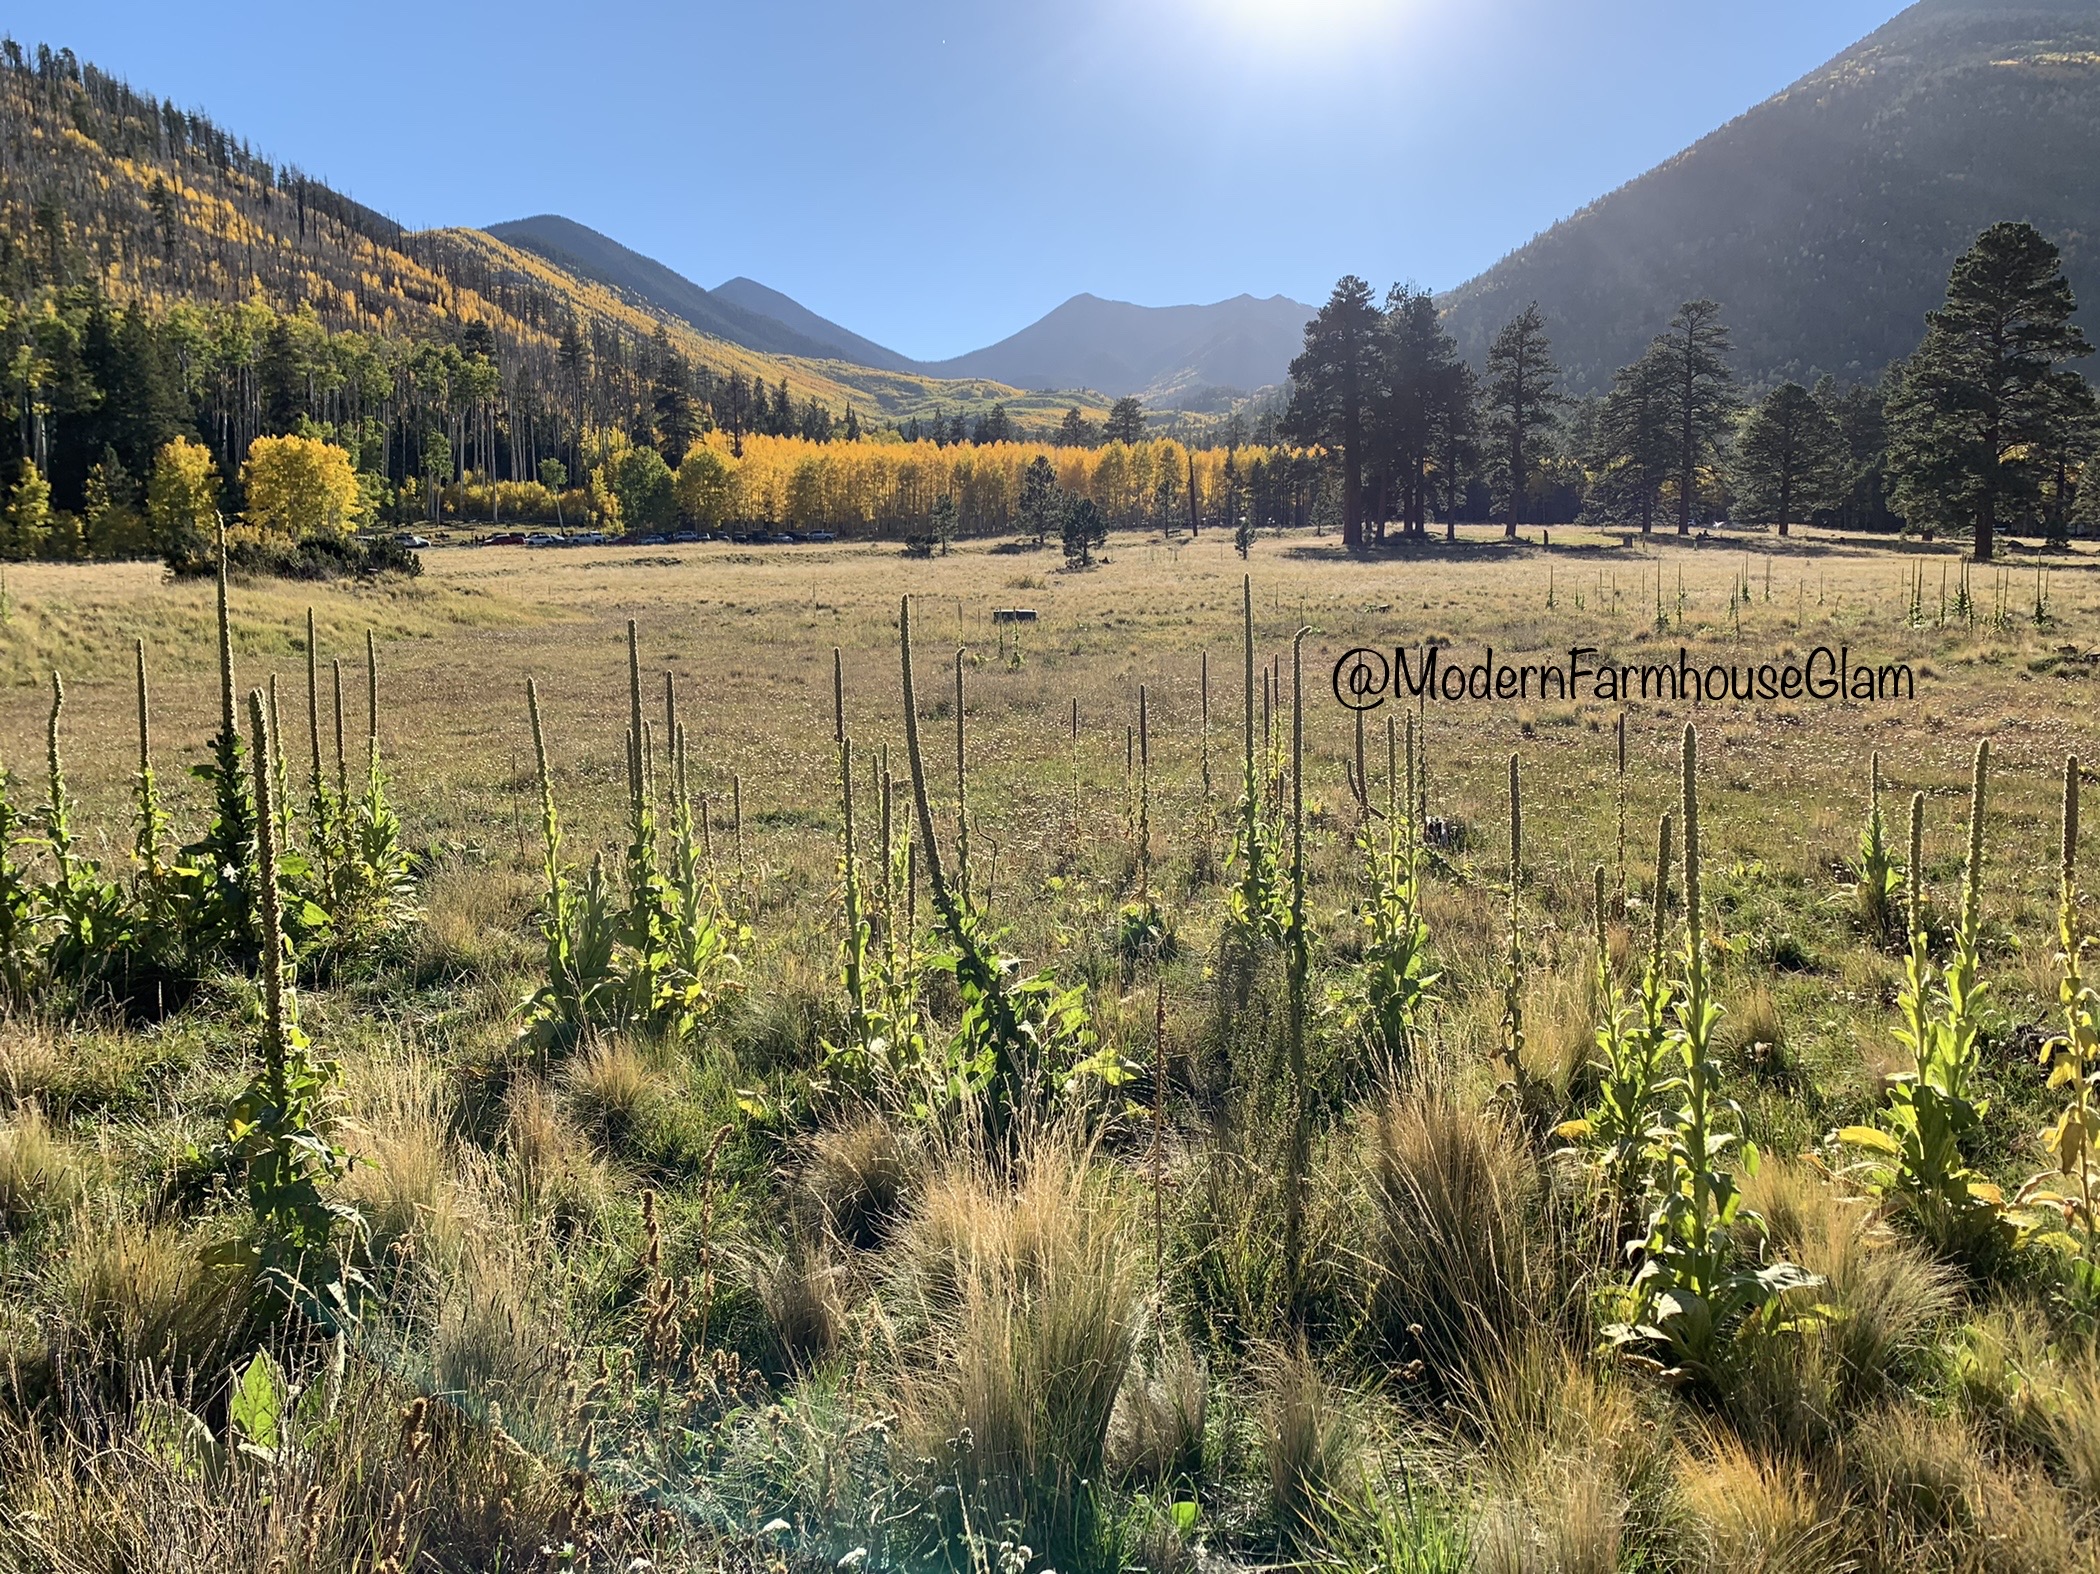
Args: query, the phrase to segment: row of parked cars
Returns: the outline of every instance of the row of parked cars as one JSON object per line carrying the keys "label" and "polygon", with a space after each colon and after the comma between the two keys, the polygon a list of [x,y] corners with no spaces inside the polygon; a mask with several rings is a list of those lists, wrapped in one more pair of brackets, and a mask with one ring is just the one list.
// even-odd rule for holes
{"label": "row of parked cars", "polygon": [[541,531],[499,531],[480,538],[478,544],[488,546],[522,546],[532,548],[619,545],[653,546],[723,542],[739,545],[793,545],[833,543],[837,538],[833,531],[800,532],[759,530],[713,532],[686,530],[671,533],[629,534],[615,537],[598,530],[562,533]]}

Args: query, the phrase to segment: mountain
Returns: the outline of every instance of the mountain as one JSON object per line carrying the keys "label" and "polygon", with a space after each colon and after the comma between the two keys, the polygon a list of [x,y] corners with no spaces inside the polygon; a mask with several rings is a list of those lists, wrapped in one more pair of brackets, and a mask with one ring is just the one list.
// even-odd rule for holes
{"label": "mountain", "polygon": [[944,361],[922,364],[920,370],[937,377],[981,376],[1027,389],[1090,388],[1108,396],[1138,395],[1154,406],[1169,406],[1207,391],[1227,389],[1249,392],[1282,381],[1314,309],[1280,295],[1259,299],[1245,294],[1210,305],[1146,307],[1080,293],[1024,329],[988,347]]}
{"label": "mountain", "polygon": [[[488,225],[485,232],[508,245],[531,252],[577,276],[614,288],[683,321],[698,332],[764,353],[875,364],[841,353],[838,346],[804,334],[785,322],[705,290],[663,264],[571,219],[551,214]],[[882,369],[906,370],[902,363]]]}
{"label": "mountain", "polygon": [[2060,247],[2091,332],[2100,319],[2100,0],[1922,0],[1828,63],[1659,166],[1562,221],[1443,299],[1446,320],[1467,356],[1478,362],[1497,329],[1533,299],[1544,309],[1556,356],[1575,391],[1598,391],[1661,330],[1678,302],[1704,295],[1718,301],[1734,337],[1736,369],[1752,385],[1831,372],[1841,380],[1870,379],[1918,343],[1924,313],[1942,299],[1950,264],[1987,224],[2002,219],[2027,219]]}
{"label": "mountain", "polygon": [[708,293],[712,300],[724,302],[784,325],[808,341],[821,345],[829,357],[876,369],[896,371],[922,371],[920,364],[824,318],[788,296],[741,275],[727,281]]}
{"label": "mountain", "polygon": [[488,235],[673,315],[697,330],[752,349],[940,379],[976,379],[1039,391],[1088,389],[1109,397],[1136,394],[1155,406],[1210,404],[1223,392],[1247,392],[1282,381],[1312,309],[1278,295],[1262,301],[1246,295],[1207,306],[1146,307],[1079,294],[1021,331],[989,347],[936,363],[914,361],[813,312],[785,294],[741,275],[707,291],[666,266],[578,223],[552,214],[487,226]]}

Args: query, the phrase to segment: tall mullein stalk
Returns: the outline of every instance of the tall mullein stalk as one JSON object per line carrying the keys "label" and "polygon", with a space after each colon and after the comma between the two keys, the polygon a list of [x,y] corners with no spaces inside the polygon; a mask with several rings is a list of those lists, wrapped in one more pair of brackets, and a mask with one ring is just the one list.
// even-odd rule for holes
{"label": "tall mullein stalk", "polygon": [[206,947],[247,963],[254,960],[257,946],[255,872],[256,805],[243,761],[244,748],[237,716],[225,534],[220,526],[216,600],[220,689],[220,727],[211,744],[212,760],[206,771],[213,788],[214,820],[202,843],[194,851],[209,887]]}
{"label": "tall mullein stalk", "polygon": [[1953,953],[1944,969],[1934,970],[1913,894],[1913,934],[1900,996],[1898,1038],[1914,1056],[1911,1068],[1888,1079],[1889,1098],[1878,1125],[1846,1127],[1836,1134],[1840,1141],[1866,1152],[1868,1180],[1896,1207],[1908,1212],[1935,1247],[1964,1257],[1989,1248],[2002,1202],[1999,1192],[1969,1165],[1964,1149],[1981,1127],[1988,1105],[1973,1090],[1981,1065],[1982,999],[1988,987],[1980,976],[1982,866],[1989,758],[1987,741],[1978,744],[1973,769],[1967,856]]}
{"label": "tall mullein stalk", "polygon": [[740,891],[746,880],[746,862],[743,829],[743,800],[741,775],[733,772],[731,781],[732,841]]}
{"label": "tall mullein stalk", "polygon": [[1155,1316],[1164,1337],[1166,1297],[1164,1208],[1167,1185],[1166,1164],[1166,1104],[1169,1075],[1166,1021],[1166,984],[1163,972],[1156,978],[1153,1023],[1153,1097],[1151,1113],[1151,1147],[1148,1166],[1151,1188]]}
{"label": "tall mullein stalk", "polygon": [[561,859],[562,835],[555,800],[541,706],[535,679],[528,678],[526,688],[540,800],[544,886],[543,917],[550,939],[559,936],[565,941],[570,931],[570,889]]}
{"label": "tall mullein stalk", "polygon": [[1529,1114],[1531,1089],[1524,1057],[1525,1042],[1522,995],[1526,960],[1520,916],[1522,877],[1522,822],[1520,765],[1518,755],[1510,755],[1507,771],[1510,848],[1504,962],[1502,1035],[1504,1052],[1509,1072],[1508,1083],[1522,1111]]}
{"label": "tall mullein stalk", "polygon": [[1289,1019],[1288,1053],[1292,1103],[1289,1160],[1286,1184],[1285,1257],[1289,1295],[1294,1315],[1303,1310],[1304,1272],[1303,1217],[1310,1134],[1310,1092],[1307,1078],[1306,1047],[1310,949],[1306,920],[1306,875],[1304,833],[1304,768],[1303,643],[1310,629],[1301,627],[1294,636],[1290,776],[1290,851],[1286,940],[1287,991]]}
{"label": "tall mullein stalk", "polygon": [[288,761],[284,751],[278,680],[274,672],[268,680],[267,699],[273,755],[271,763],[273,775],[273,803],[277,817],[277,837],[280,849],[291,847],[294,821]]}
{"label": "tall mullein stalk", "polygon": [[[1741,1205],[1737,1167],[1724,1162],[1735,1133],[1724,1129],[1736,1107],[1720,1093],[1712,1040],[1720,1012],[1713,995],[1705,942],[1695,728],[1688,724],[1683,735],[1681,806],[1684,825],[1684,947],[1669,1042],[1677,1053],[1677,1073],[1657,1090],[1677,1098],[1677,1107],[1658,1122],[1655,1154],[1663,1190],[1643,1247],[1644,1260],[1633,1286],[1633,1319],[1606,1330],[1610,1340],[1654,1348],[1681,1377],[1712,1390],[1720,1378],[1737,1332],[1786,1293],[1821,1282],[1788,1262],[1746,1263],[1735,1234],[1759,1222]],[[1740,1173],[1755,1174],[1758,1158],[1754,1145],[1742,1146]]]}
{"label": "tall mullein stalk", "polygon": [[1081,786],[1079,762],[1080,713],[1078,698],[1074,697],[1070,702],[1068,742],[1068,770],[1070,790],[1070,850],[1076,855],[1083,821],[1081,803]]}
{"label": "tall mullein stalk", "polygon": [[325,785],[320,720],[319,673],[315,619],[313,610],[310,606],[306,611],[306,662],[308,727],[310,746],[309,799],[317,826],[322,818],[320,808]]}
{"label": "tall mullein stalk", "polygon": [[1213,799],[1213,787],[1210,740],[1211,734],[1210,675],[1208,651],[1201,654],[1200,669],[1200,773],[1202,799],[1207,815]]}
{"label": "tall mullein stalk", "polygon": [[628,621],[629,692],[629,723],[627,733],[629,801],[629,838],[625,861],[627,908],[622,937],[628,953],[628,1019],[638,1024],[655,1021],[663,1005],[672,935],[667,892],[660,871],[650,769],[650,728],[643,715],[637,623]]}
{"label": "tall mullein stalk", "polygon": [[263,937],[261,964],[264,1018],[262,1043],[265,1083],[271,1103],[281,1110],[290,1105],[288,1066],[288,1001],[285,973],[286,950],[278,882],[278,857],[272,799],[275,774],[269,764],[275,752],[265,713],[264,696],[259,689],[248,696],[253,739],[254,787],[257,802],[260,929]]}
{"label": "tall mullein stalk", "polygon": [[280,854],[276,835],[274,745],[263,690],[248,694],[256,826],[257,904],[264,1017],[259,1074],[228,1108],[226,1142],[245,1171],[250,1204],[272,1250],[288,1249],[297,1254],[294,1271],[303,1277],[314,1255],[326,1253],[333,1231],[349,1211],[329,1202],[322,1188],[347,1170],[347,1160],[327,1135],[325,1104],[335,1067],[311,1057],[297,1021],[296,1001],[287,968],[290,953],[280,892]]}
{"label": "tall mullein stalk", "polygon": [[307,717],[310,749],[308,791],[308,810],[314,843],[321,862],[323,885],[333,885],[333,845],[336,833],[334,805],[329,800],[323,760],[318,651],[314,612],[310,606],[306,612],[306,659]]}
{"label": "tall mullein stalk", "polygon": [[1623,916],[1627,910],[1627,751],[1626,716],[1622,711],[1615,724],[1617,898],[1619,911]]}
{"label": "tall mullein stalk", "polygon": [[956,839],[958,884],[961,903],[968,910],[971,900],[971,861],[969,813],[967,795],[966,701],[964,651],[958,646],[953,662],[956,786]]}
{"label": "tall mullein stalk", "polygon": [[2095,1150],[2100,1143],[2100,992],[2082,973],[2082,952],[2091,943],[2079,921],[2076,859],[2079,834],[2079,758],[2066,757],[2063,776],[2059,879],[2059,997],[2063,1012],[2063,1031],[2042,1046],[2040,1061],[2048,1071],[2048,1088],[2067,1090],[2068,1102],[2056,1121],[2040,1135],[2053,1167],[2026,1182],[2019,1199],[2027,1207],[2026,1237],[2057,1248],[2071,1259],[2073,1287],[2088,1307],[2100,1298],[2100,1215],[2096,1215],[2096,1197],[2100,1197],[2100,1169]]}
{"label": "tall mullein stalk", "polygon": [[333,748],[336,782],[336,802],[339,813],[346,809],[349,799],[348,786],[343,668],[340,658],[331,658],[332,687]]}
{"label": "tall mullein stalk", "polygon": [[1149,706],[1147,686],[1141,684],[1139,691],[1139,716],[1137,732],[1138,777],[1135,826],[1138,893],[1141,901],[1148,899],[1151,868]]}
{"label": "tall mullein stalk", "polygon": [[65,891],[72,889],[78,872],[71,826],[69,793],[65,781],[61,748],[61,723],[65,696],[61,675],[54,670],[51,677],[52,701],[47,720],[47,803],[44,815],[45,838],[54,864],[56,890]]}
{"label": "tall mullein stalk", "polygon": [[1354,713],[1354,748],[1351,787],[1356,807],[1359,827],[1367,824],[1370,816],[1370,792],[1367,771],[1366,740],[1363,712],[1359,710]]}
{"label": "tall mullein stalk", "polygon": [[165,870],[160,853],[167,836],[167,818],[159,803],[151,747],[149,687],[143,639],[135,640],[138,766],[135,778],[138,822],[134,849],[142,883],[148,888],[159,888]]}
{"label": "tall mullein stalk", "polygon": [[1719,1010],[1711,998],[1703,922],[1701,851],[1697,788],[1697,738],[1695,726],[1687,723],[1682,737],[1681,806],[1685,840],[1684,855],[1685,935],[1683,996],[1678,1010],[1684,1059],[1685,1102],[1682,1120],[1692,1205],[1689,1244],[1702,1254],[1709,1248],[1714,1215],[1710,1153],[1714,1153],[1711,1034]]}
{"label": "tall mullein stalk", "polygon": [[1670,881],[1672,817],[1665,812],[1658,825],[1656,899],[1638,998],[1627,1002],[1612,976],[1609,945],[1608,890],[1602,864],[1594,872],[1593,988],[1597,997],[1597,1092],[1587,1114],[1558,1128],[1558,1134],[1575,1142],[1593,1166],[1611,1202],[1615,1224],[1622,1239],[1642,1220],[1655,1166],[1654,1133],[1659,1113],[1659,1094],[1666,1081],[1662,1060],[1668,1043],[1672,991],[1666,970],[1667,902],[1661,898]]}
{"label": "tall mullein stalk", "polygon": [[1903,878],[1895,866],[1882,807],[1882,782],[1879,751],[1870,755],[1870,790],[1869,813],[1859,838],[1859,876],[1858,887],[1861,923],[1878,945],[1887,941],[1896,921],[1895,899]]}
{"label": "tall mullein stalk", "polygon": [[[1262,763],[1257,753],[1254,627],[1250,576],[1243,576],[1243,742],[1242,779],[1231,860],[1238,868],[1238,882],[1227,902],[1232,927],[1248,942],[1283,940],[1285,919],[1280,907],[1273,850],[1269,843],[1264,803]],[[1268,674],[1263,670],[1261,750],[1265,756],[1268,746]]]}
{"label": "tall mullein stalk", "polygon": [[[981,943],[966,897],[948,882],[935,833],[919,731],[912,653],[910,597],[900,603],[899,631],[906,744],[919,837],[911,845],[915,854],[921,849],[935,911],[954,949],[957,982],[969,1008],[984,1016],[981,1048],[989,1054],[984,1112],[985,1134],[995,1153],[1005,1152],[1022,1086],[1023,1069],[1015,1057],[1020,1045],[1019,1023],[1006,996],[1002,966],[990,948]],[[965,747],[958,708],[958,764]],[[908,880],[915,889],[916,862],[908,870]],[[966,814],[959,773],[959,808]]]}
{"label": "tall mullein stalk", "polygon": [[870,937],[861,888],[853,794],[853,748],[850,736],[838,739],[840,798],[842,820],[841,857],[842,974],[847,1003],[848,1021],[857,1066],[864,1073],[872,1072],[876,1047],[866,970]]}

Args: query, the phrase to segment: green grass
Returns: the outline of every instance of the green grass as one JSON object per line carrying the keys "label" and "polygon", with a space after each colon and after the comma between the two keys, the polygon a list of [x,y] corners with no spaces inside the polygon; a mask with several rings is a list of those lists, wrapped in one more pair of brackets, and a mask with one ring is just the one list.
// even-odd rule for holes
{"label": "green grass", "polygon": [[[1474,540],[1426,559],[1351,565],[1320,543],[1112,540],[1107,565],[1082,575],[968,546],[930,562],[863,547],[754,553],[435,551],[413,590],[314,589],[323,658],[344,655],[359,716],[362,630],[379,630],[390,791],[418,863],[415,928],[367,960],[301,983],[301,1026],[343,1068],[330,1111],[370,1233],[359,1319],[336,1337],[206,1255],[254,1223],[192,1160],[253,1068],[257,986],[228,975],[157,1024],[39,1009],[0,1025],[0,1564],[70,1569],[181,1555],[245,1571],[831,1561],[1012,1571],[1306,1558],[1359,1569],[2070,1569],[2088,1565],[2100,1494],[2091,1326],[2032,1252],[1979,1271],[1876,1208],[1827,1134],[1874,1117],[1907,1053],[1893,1038],[1900,957],[1860,925],[1853,872],[1874,750],[1890,805],[1926,794],[1925,887],[1941,957],[1959,898],[1969,755],[1988,735],[1993,763],[1983,894],[1983,1120],[1967,1160],[2009,1192],[2042,1165],[2038,1134],[2061,1108],[2035,1056],[2055,1020],[2056,812],[2064,752],[2089,755],[2100,564],[2084,552],[2052,569],[2055,627],[1912,628],[1900,554],[1805,538],[1774,559],[1774,595],[1728,616],[1737,554],[1626,550],[1556,529],[1550,613],[1543,551]],[[1550,1131],[1594,1093],[1592,868],[1617,865],[1615,709],[1554,702],[1426,708],[1427,807],[1450,831],[1427,849],[1420,900],[1437,987],[1410,1076],[1393,1081],[1346,1024],[1363,930],[1351,720],[1325,688],[1341,650],[1434,636],[1520,658],[1577,644],[1675,652],[1649,629],[1656,564],[1686,577],[1685,643],[1719,660],[1835,642],[1920,666],[1916,706],[1629,708],[1629,910],[1606,926],[1615,975],[1630,988],[1646,950],[1654,818],[1677,801],[1678,732],[1700,726],[1702,860],[1720,1087],[1765,1155],[1735,1244],[1745,1264],[1785,1257],[1822,1278],[1804,1325],[1743,1336],[1714,1380],[1684,1385],[1600,1349],[1627,1266],[1596,1190]],[[968,643],[971,892],[1005,952],[1081,984],[1106,1062],[1132,1068],[1026,1105],[1011,1149],[985,1149],[959,1110],[831,1076],[824,1047],[844,1034],[831,646],[842,649],[862,855],[876,843],[875,753],[906,782],[894,614],[915,603],[931,818],[953,857],[952,644]],[[723,899],[747,926],[734,993],[688,1040],[614,1032],[547,1054],[520,1043],[521,1004],[538,984],[539,808],[523,681],[539,682],[570,863],[626,843],[627,618],[639,621],[644,689],[675,673]],[[82,848],[120,870],[130,844],[131,637],[147,637],[162,791],[185,838],[205,810],[192,780],[217,711],[209,592],[133,568],[10,571],[0,757],[33,796],[52,661],[67,674],[67,771]],[[1239,574],[1253,573],[1257,663],[1306,636],[1307,1021],[1301,1282],[1280,1258],[1294,1106],[1282,951],[1239,958],[1223,942],[1238,751]],[[1508,759],[1523,761],[1525,1078],[1539,1111],[1502,1094]],[[231,1385],[262,1348],[329,1413],[272,1458],[227,1447]],[[234,586],[238,680],[300,689],[306,588]],[[1152,896],[1174,933],[1170,951],[1122,943],[1137,876],[1124,810],[1123,744],[1147,685]],[[959,1007],[952,973],[921,979],[928,1037],[943,1044]],[[1200,792],[1198,660],[1212,657],[1212,799]],[[990,608],[1035,605],[1018,662],[998,659]],[[731,781],[744,791],[742,866],[728,826]],[[306,738],[298,705],[285,716],[296,784]]]}

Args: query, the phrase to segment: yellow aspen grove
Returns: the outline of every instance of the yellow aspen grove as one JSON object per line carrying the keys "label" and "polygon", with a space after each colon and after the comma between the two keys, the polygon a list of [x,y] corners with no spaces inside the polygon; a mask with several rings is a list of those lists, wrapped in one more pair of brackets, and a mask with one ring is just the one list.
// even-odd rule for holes
{"label": "yellow aspen grove", "polygon": [[349,456],[344,450],[316,439],[290,435],[279,437],[258,437],[250,446],[241,476],[247,504],[242,517],[247,533],[257,539],[297,542],[313,534],[340,534],[352,526],[359,501],[359,487]]}
{"label": "yellow aspen grove", "polygon": [[[1177,489],[1173,525],[1185,528],[1188,514],[1178,501],[1193,475],[1201,500],[1224,496],[1225,450],[1187,448],[1171,439],[1079,449],[1031,442],[939,446],[929,441],[814,442],[809,439],[745,434],[739,458],[728,434],[717,431],[691,449],[678,473],[677,496],[681,520],[702,529],[740,521],[801,529],[824,528],[849,536],[896,534],[923,525],[942,496],[954,498],[958,530],[966,536],[1020,531],[1023,476],[1035,458],[1047,458],[1063,490],[1092,501],[1113,526],[1131,528],[1160,523],[1156,501],[1163,476]],[[1283,449],[1240,448],[1235,461],[1244,473],[1252,464],[1291,456]]]}

